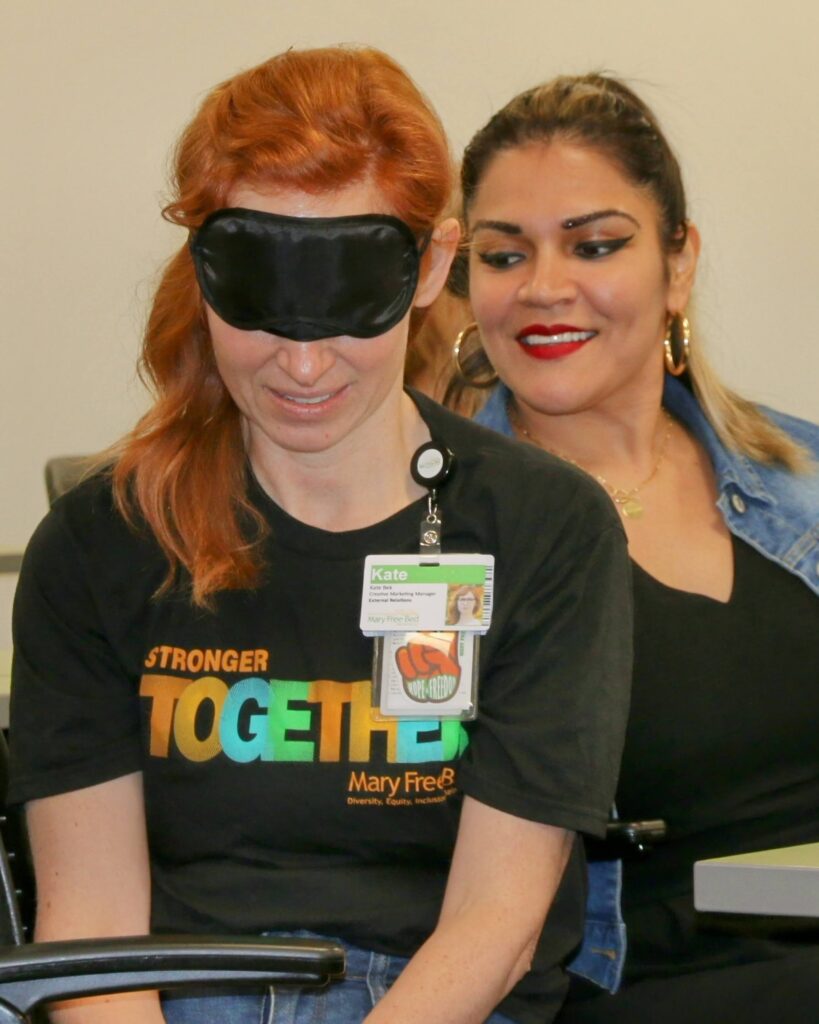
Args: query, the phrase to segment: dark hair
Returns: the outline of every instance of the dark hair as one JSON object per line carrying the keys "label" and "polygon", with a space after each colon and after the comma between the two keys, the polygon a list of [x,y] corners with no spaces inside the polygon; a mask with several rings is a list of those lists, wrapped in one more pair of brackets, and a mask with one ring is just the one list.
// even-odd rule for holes
{"label": "dark hair", "polygon": [[619,80],[599,72],[576,76],[561,76],[518,95],[497,112],[469,143],[464,154],[461,171],[464,212],[468,211],[491,160],[502,150],[516,148],[531,142],[547,142],[558,139],[597,149],[618,164],[630,181],[651,193],[660,210],[661,238],[664,249],[669,252],[679,250],[685,242],[687,216],[685,195],[679,164],[651,110],[631,89]]}

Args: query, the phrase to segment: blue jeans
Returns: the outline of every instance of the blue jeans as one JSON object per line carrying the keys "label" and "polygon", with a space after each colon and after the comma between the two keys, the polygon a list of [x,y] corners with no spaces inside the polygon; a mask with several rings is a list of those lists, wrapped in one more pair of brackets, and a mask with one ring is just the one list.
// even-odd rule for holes
{"label": "blue jeans", "polygon": [[[346,950],[346,973],[344,979],[319,989],[278,986],[263,992],[224,994],[215,989],[164,995],[162,1007],[167,1024],[360,1024],[396,979],[408,962],[408,958],[370,952],[336,939]],[[495,1012],[487,1019],[486,1024],[515,1024],[510,1019]],[[289,934],[309,935],[308,931]]]}

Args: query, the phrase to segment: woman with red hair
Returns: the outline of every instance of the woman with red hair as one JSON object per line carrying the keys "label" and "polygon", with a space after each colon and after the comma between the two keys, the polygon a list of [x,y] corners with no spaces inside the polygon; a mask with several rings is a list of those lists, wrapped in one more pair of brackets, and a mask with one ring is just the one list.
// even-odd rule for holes
{"label": "woman with red hair", "polygon": [[[347,949],[347,979],[319,993],[276,989],[257,995],[145,994],[63,1004],[52,1016],[62,1024],[301,1022],[546,1022],[555,1014],[566,985],[561,966],[579,940],[582,924],[582,866],[574,832],[604,830],[622,740],[628,660],[625,544],[617,517],[582,474],[477,427],[401,386],[410,308],[430,304],[442,286],[457,242],[457,223],[442,217],[451,188],[449,154],[440,122],[404,71],[378,51],[336,49],[284,53],[214,89],[182,137],[176,159],[176,196],[165,215],[190,233],[160,280],[141,355],[154,403],[102,470],[57,502],[29,545],[16,605],[12,799],[27,806],[39,892],[38,939],[165,932],[296,933],[339,938]],[[494,610],[457,637],[445,659],[416,632],[388,634],[374,644],[403,654],[406,713],[374,697],[395,675],[395,657],[383,657],[373,685],[373,639],[359,625],[366,555],[425,561],[473,574],[474,552],[494,556]],[[451,704],[463,674],[469,699]]]}

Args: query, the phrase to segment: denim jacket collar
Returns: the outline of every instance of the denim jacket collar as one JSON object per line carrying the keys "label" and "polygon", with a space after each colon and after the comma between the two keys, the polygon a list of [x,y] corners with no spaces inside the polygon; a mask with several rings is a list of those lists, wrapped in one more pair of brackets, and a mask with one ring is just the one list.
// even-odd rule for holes
{"label": "denim jacket collar", "polygon": [[[663,398],[663,403],[675,417],[685,424],[707,451],[719,480],[733,483],[746,494],[769,503],[775,503],[775,497],[770,494],[751,463],[746,457],[727,453],[713,428],[703,414],[695,396],[677,379],[666,374]],[[510,390],[500,382],[493,390],[488,400],[476,417],[478,422],[507,436],[516,437],[509,415]]]}
{"label": "denim jacket collar", "polygon": [[769,504],[776,504],[776,496],[767,489],[750,459],[738,453],[729,453],[705,416],[694,394],[679,380],[666,374],[663,396],[663,404],[675,417],[684,424],[707,451],[722,489],[726,483],[732,483],[746,495]]}
{"label": "denim jacket collar", "polygon": [[[696,397],[680,380],[666,375],[663,403],[705,448],[714,469],[719,493],[717,505],[730,531],[767,557],[796,575],[815,592],[819,594],[819,426],[769,409],[762,409],[774,424],[808,450],[816,465],[806,473],[797,474],[777,466],[764,465],[725,447],[708,421]],[[515,436],[508,412],[509,390],[499,383],[476,419],[484,425],[508,436]]]}

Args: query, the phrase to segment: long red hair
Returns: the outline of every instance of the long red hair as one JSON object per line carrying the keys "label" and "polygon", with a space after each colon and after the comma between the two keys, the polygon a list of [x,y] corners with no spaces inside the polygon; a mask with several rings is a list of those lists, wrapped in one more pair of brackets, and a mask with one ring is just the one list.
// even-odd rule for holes
{"label": "long red hair", "polygon": [[[403,70],[385,54],[370,48],[328,48],[283,53],[217,86],[206,98],[178,143],[175,162],[175,197],[162,213],[172,222],[194,231],[211,212],[228,204],[229,193],[240,183],[260,190],[289,187],[309,192],[329,191],[366,178],[377,185],[395,213],[419,234],[430,229],[444,210],[453,184],[447,140],[437,115]],[[116,503],[129,522],[144,519],[170,562],[165,589],[176,580],[181,568],[190,575],[192,601],[204,607],[218,590],[258,585],[262,564],[258,546],[266,531],[265,521],[247,498],[245,454],[239,413],[217,372],[200,292],[186,243],[167,264],[156,292],[146,328],[140,360],[140,374],[154,396],[155,403],[117,447],[112,479]]]}

